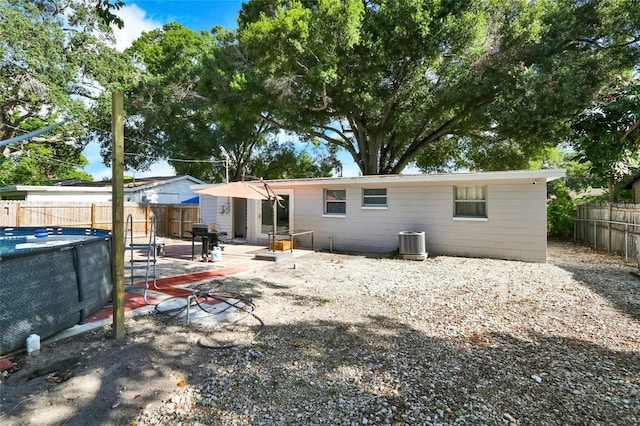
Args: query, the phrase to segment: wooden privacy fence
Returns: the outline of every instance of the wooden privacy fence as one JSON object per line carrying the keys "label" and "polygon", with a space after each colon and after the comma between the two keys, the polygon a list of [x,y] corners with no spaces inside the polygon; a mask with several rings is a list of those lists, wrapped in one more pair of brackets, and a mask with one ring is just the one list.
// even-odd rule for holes
{"label": "wooden privacy fence", "polygon": [[640,238],[640,204],[626,204],[605,203],[601,204],[586,204],[578,206],[574,223],[574,240],[589,245],[595,249],[600,249],[623,256],[640,260],[637,240]]}
{"label": "wooden privacy fence", "polygon": [[[14,201],[0,200],[1,215],[0,226],[40,226],[87,227],[106,229],[112,229],[112,207],[110,202],[94,203],[86,203],[72,202],[66,203],[52,202]],[[125,202],[124,208],[125,219],[130,213],[133,218],[134,235],[148,235],[150,228],[151,216],[156,215],[157,234],[161,236],[179,238],[191,238],[190,231],[193,223],[198,221],[199,213],[198,205],[176,204],[152,204]]]}

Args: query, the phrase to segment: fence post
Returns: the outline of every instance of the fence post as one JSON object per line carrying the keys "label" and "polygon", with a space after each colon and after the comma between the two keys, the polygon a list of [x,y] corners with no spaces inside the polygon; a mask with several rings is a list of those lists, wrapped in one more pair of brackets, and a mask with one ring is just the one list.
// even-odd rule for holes
{"label": "fence post", "polygon": [[21,226],[21,205],[22,204],[18,203],[16,205],[16,225],[17,227]]}
{"label": "fence post", "polygon": [[628,224],[625,223],[625,260],[628,259]]}
{"label": "fence post", "polygon": [[124,186],[123,182],[124,160],[124,118],[123,95],[121,91],[112,92],[112,213],[112,310],[113,314],[112,323],[112,329],[114,336],[117,340],[122,340],[125,336],[124,304],[125,300],[124,281],[124,249],[122,239],[125,231],[124,216]]}
{"label": "fence post", "polygon": [[589,231],[588,229],[589,225],[588,224],[588,220],[590,220],[590,215],[589,206],[587,203],[586,207],[585,218],[586,219],[583,227],[584,235],[584,239],[588,244],[588,235]]}
{"label": "fence post", "polygon": [[91,228],[96,228],[96,220],[95,222],[96,216],[96,205],[95,203],[91,203],[90,218],[91,224]]}
{"label": "fence post", "polygon": [[593,231],[594,237],[594,250],[597,250],[597,221],[598,220],[594,219],[594,233]]}
{"label": "fence post", "polygon": [[613,209],[612,203],[609,203],[608,218],[608,235],[607,246],[607,250],[610,254],[611,250],[611,246],[612,230],[612,222],[611,224],[612,218],[612,207]]}
{"label": "fence post", "polygon": [[149,204],[146,204],[145,207],[145,236],[149,235],[150,229],[150,208]]}
{"label": "fence post", "polygon": [[173,206],[171,205],[165,205],[165,221],[166,235],[167,237],[171,237],[172,233],[172,226],[171,217],[172,219]]}
{"label": "fence post", "polygon": [[180,208],[179,211],[180,212],[179,217],[179,238],[182,239],[183,233],[183,209]]}

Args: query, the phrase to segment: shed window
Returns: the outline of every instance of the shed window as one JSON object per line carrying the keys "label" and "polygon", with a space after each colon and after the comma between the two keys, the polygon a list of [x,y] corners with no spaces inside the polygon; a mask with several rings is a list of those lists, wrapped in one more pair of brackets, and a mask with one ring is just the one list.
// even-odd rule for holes
{"label": "shed window", "polygon": [[486,211],[486,187],[454,187],[454,202],[455,206],[454,211],[454,217],[487,218]]}
{"label": "shed window", "polygon": [[324,201],[325,209],[324,213],[330,215],[342,215],[346,214],[346,190],[342,190],[324,189]]}
{"label": "shed window", "polygon": [[363,189],[362,198],[362,207],[387,207],[387,190],[384,188],[381,189]]}

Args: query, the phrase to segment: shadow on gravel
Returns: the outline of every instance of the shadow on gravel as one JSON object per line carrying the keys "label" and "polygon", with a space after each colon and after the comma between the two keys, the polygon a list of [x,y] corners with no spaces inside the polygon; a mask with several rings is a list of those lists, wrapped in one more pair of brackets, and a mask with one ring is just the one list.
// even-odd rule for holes
{"label": "shadow on gravel", "polygon": [[589,253],[583,264],[568,264],[553,260],[555,265],[571,273],[582,284],[612,302],[618,310],[628,315],[640,323],[640,280],[629,272],[638,272],[637,268],[631,262],[627,267],[623,266],[623,258],[599,252],[594,251],[587,247],[574,245],[570,243],[554,242],[554,244],[562,246],[566,250]]}
{"label": "shadow on gravel", "polygon": [[[167,413],[161,424],[230,424],[230,419],[245,419],[237,424],[362,424],[365,418],[368,424],[494,424],[511,423],[534,424],[637,424],[640,414],[640,361],[638,353],[609,351],[587,342],[537,334],[524,341],[501,333],[474,334],[457,338],[434,338],[385,315],[371,315],[356,323],[341,322],[339,318],[313,322],[302,318],[290,325],[267,326],[261,338],[249,347],[213,351],[196,346],[191,330],[157,315],[148,327],[136,328],[136,321],[128,321],[128,335],[124,341],[113,341],[107,329],[74,338],[45,349],[49,366],[61,362],[57,371],[38,364],[38,358],[27,359],[23,369],[11,376],[1,390],[0,424],[128,425],[145,424],[139,415],[149,403],[165,402],[172,392],[180,395],[186,387],[199,384],[205,397],[186,417]],[[236,291],[259,293],[262,285],[283,290],[274,283],[262,281],[227,281]],[[30,402],[36,397],[51,400],[48,409],[56,408],[63,418],[52,421],[46,412],[35,412]],[[88,397],[78,398],[74,390],[81,384],[92,387]],[[170,335],[173,340],[161,339],[161,335]]]}
{"label": "shadow on gravel", "polygon": [[259,298],[263,297],[264,293],[263,289],[287,290],[290,287],[281,285],[268,281],[254,278],[250,280],[245,279],[241,276],[230,276],[223,279],[215,279],[208,281],[191,285],[190,287],[196,291],[207,292],[234,292],[254,298]]}

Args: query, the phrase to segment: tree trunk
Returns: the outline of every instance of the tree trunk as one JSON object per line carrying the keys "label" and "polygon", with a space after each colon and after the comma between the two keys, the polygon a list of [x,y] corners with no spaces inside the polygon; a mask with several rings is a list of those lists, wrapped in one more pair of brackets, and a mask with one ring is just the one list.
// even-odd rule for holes
{"label": "tree trunk", "polygon": [[607,182],[608,184],[608,200],[610,203],[614,203],[618,201],[619,195],[619,189],[620,189],[618,185],[614,180],[614,179],[610,177]]}

